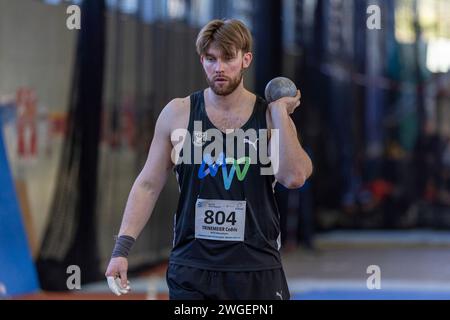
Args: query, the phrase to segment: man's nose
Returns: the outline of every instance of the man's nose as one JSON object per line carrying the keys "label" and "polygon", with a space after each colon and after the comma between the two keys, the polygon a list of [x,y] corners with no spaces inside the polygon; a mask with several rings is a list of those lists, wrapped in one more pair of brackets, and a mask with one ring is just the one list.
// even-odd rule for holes
{"label": "man's nose", "polygon": [[219,58],[216,62],[215,68],[215,72],[217,73],[221,73],[225,70],[223,70],[224,64]]}

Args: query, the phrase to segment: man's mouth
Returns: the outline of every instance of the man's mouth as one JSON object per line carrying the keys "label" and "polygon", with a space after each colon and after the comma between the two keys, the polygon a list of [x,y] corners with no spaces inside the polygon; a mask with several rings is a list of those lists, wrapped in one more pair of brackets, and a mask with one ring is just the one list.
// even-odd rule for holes
{"label": "man's mouth", "polygon": [[220,83],[226,82],[229,80],[226,78],[222,77],[218,77],[214,79],[214,81]]}

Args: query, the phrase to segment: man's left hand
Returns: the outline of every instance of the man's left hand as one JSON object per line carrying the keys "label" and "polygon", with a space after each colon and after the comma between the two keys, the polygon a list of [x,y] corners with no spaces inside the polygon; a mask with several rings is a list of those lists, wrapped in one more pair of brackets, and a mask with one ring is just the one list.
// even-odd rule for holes
{"label": "man's left hand", "polygon": [[299,107],[301,103],[300,98],[301,100],[301,93],[299,89],[296,96],[294,97],[284,97],[269,104],[270,111],[271,113],[277,110],[284,109],[286,110],[289,115],[290,115]]}

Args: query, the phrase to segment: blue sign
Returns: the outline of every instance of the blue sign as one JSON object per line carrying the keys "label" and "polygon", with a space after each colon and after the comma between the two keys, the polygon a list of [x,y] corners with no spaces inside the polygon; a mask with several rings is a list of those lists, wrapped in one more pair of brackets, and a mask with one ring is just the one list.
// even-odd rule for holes
{"label": "blue sign", "polygon": [[0,299],[20,295],[36,292],[39,288],[36,270],[30,252],[24,227],[22,221],[21,213],[16,194],[13,180],[8,162],[3,136],[3,131],[0,122]]}

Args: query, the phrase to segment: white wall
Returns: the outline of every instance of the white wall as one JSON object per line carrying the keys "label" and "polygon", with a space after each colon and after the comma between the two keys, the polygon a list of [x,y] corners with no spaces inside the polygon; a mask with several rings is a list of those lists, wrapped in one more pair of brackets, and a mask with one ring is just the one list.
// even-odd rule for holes
{"label": "white wall", "polygon": [[52,110],[66,110],[70,86],[77,31],[71,31],[66,28],[66,20],[68,16],[65,11],[66,7],[62,5],[56,6],[46,5],[36,0],[0,0],[0,95],[15,93],[16,89],[21,86],[26,86],[35,88],[40,103]]}

